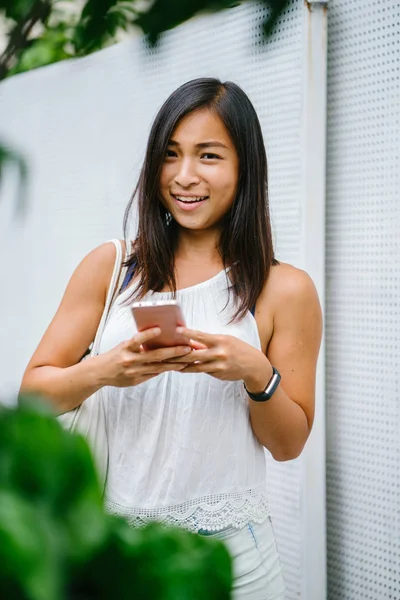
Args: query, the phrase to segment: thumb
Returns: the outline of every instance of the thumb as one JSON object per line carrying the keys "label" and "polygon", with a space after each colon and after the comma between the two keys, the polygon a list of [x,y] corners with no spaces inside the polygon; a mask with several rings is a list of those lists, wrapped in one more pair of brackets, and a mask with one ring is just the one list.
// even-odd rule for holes
{"label": "thumb", "polygon": [[138,351],[141,347],[142,344],[157,336],[161,334],[161,329],[158,327],[152,327],[154,328],[147,329],[137,333],[128,341],[128,348],[134,351]]}

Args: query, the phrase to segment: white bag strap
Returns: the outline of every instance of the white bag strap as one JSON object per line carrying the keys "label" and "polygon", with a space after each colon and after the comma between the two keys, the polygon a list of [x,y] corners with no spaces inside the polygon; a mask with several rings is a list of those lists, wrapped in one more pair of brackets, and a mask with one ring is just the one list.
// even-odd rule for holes
{"label": "white bag strap", "polygon": [[[113,239],[109,241],[115,244],[116,254],[115,262],[106,300],[102,316],[98,326],[94,341],[90,352],[90,356],[95,356],[98,352],[99,346],[104,329],[106,323],[109,315],[110,309],[116,297],[124,279],[126,272],[126,267],[122,267],[123,257],[122,246],[120,240],[116,239]],[[124,260],[128,258],[128,253],[129,249],[127,244],[127,251]]]}
{"label": "white bag strap", "polygon": [[[116,250],[116,256],[112,275],[102,316],[98,326],[94,341],[90,350],[89,356],[93,356],[98,353],[98,349],[104,329],[112,304],[116,297],[126,273],[127,268],[122,266],[123,259],[122,254],[122,246],[119,239],[109,240],[114,243]],[[75,431],[78,427],[78,422],[81,417],[83,408],[86,402],[82,402],[79,406],[59,416],[58,418],[65,428],[71,431]],[[129,256],[130,248],[127,244],[127,249],[125,262]],[[90,409],[89,416],[85,417],[90,420]]]}

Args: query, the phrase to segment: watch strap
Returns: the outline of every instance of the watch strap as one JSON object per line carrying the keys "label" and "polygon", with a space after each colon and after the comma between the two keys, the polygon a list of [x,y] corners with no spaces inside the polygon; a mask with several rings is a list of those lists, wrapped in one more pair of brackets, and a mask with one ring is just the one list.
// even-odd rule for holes
{"label": "watch strap", "polygon": [[269,400],[275,392],[281,380],[281,375],[275,367],[271,367],[273,368],[273,372],[272,376],[263,392],[259,394],[255,394],[251,393],[247,390],[245,383],[244,385],[245,389],[250,398],[254,401],[259,402],[264,402]]}

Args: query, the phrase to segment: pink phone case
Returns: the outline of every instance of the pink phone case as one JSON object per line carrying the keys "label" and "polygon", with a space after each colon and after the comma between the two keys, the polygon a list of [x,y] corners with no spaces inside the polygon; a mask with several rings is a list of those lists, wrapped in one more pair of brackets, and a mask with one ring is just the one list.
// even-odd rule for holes
{"label": "pink phone case", "polygon": [[161,327],[161,334],[147,342],[143,346],[145,350],[149,350],[167,347],[182,345],[186,346],[188,342],[187,338],[177,335],[176,328],[180,326],[185,326],[185,324],[179,304],[175,301],[161,301],[157,302],[142,302],[134,303],[131,308],[133,316],[139,332],[154,327]]}

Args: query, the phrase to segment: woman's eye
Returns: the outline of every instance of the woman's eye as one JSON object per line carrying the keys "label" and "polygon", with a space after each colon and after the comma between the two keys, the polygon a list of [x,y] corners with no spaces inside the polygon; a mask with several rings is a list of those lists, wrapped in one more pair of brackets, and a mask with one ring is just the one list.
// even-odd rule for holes
{"label": "woman's eye", "polygon": [[175,151],[171,150],[167,150],[166,153],[166,158],[175,158],[177,155]]}
{"label": "woman's eye", "polygon": [[212,159],[220,159],[220,156],[217,155],[213,153],[205,153],[201,155],[201,158],[204,158],[209,160]]}

